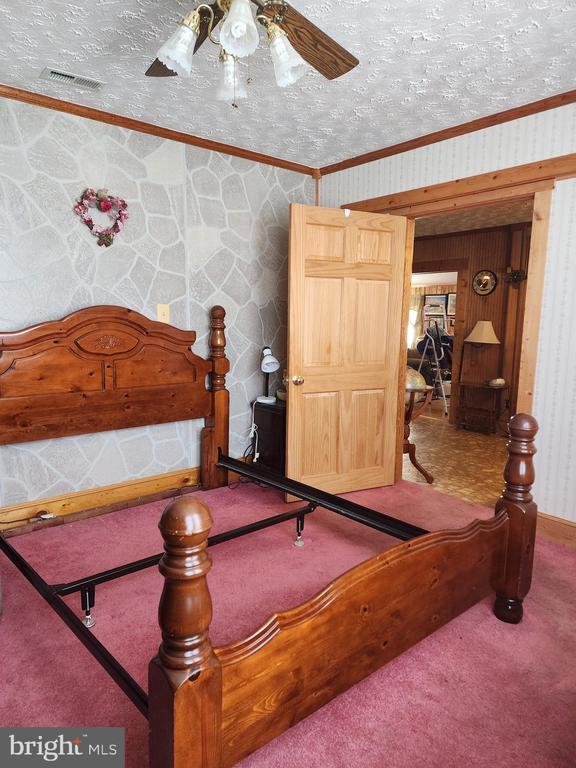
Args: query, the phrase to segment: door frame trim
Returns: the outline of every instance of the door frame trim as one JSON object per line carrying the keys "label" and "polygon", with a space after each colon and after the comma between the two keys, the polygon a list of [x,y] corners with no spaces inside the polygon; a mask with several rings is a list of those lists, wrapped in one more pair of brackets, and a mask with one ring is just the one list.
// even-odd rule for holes
{"label": "door frame trim", "polygon": [[[522,197],[518,193],[524,190],[524,197],[529,196],[537,190],[532,185],[548,180],[552,187],[557,180],[576,177],[576,152],[536,162],[506,168],[440,183],[344,204],[342,208],[380,213],[401,213],[405,215],[431,215],[416,211],[415,206],[423,205],[422,210],[431,210],[426,207],[442,200],[447,203],[445,210],[455,210],[450,202],[462,197],[468,198],[468,208],[491,202],[501,201],[505,189],[518,187],[512,195],[512,199]],[[480,193],[487,193],[487,200],[474,197]],[[443,212],[432,209],[431,213]],[[498,195],[490,194],[498,191]]]}
{"label": "door frame trim", "polygon": [[400,347],[400,358],[398,382],[398,396],[396,438],[395,483],[397,483],[402,479],[403,463],[404,428],[405,400],[406,361],[407,355],[407,336],[410,302],[414,244],[415,218],[407,218],[403,293]]}
{"label": "door frame trim", "polygon": [[[576,153],[562,157],[452,181],[352,203],[340,207],[377,213],[388,213],[405,216],[414,223],[415,218],[466,208],[486,206],[505,200],[533,199],[532,232],[529,253],[527,287],[519,371],[517,411],[532,414],[545,269],[547,260],[547,250],[552,194],[557,179],[576,176]],[[397,480],[401,479],[403,459],[402,449],[403,427],[399,416],[397,426],[397,451],[395,473]],[[409,284],[405,278],[402,332],[405,337],[407,318],[406,303],[409,299]],[[404,380],[399,376],[399,403],[404,401]],[[407,248],[406,270],[412,267],[412,251]],[[404,370],[405,340],[401,349],[400,370]]]}

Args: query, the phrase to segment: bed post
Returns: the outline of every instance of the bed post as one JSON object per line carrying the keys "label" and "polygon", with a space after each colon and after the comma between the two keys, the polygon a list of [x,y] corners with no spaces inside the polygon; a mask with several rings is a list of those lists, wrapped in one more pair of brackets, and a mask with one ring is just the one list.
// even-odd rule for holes
{"label": "bed post", "polygon": [[210,355],[212,363],[212,370],[210,374],[210,379],[212,398],[212,414],[205,421],[206,425],[202,431],[201,483],[204,489],[217,488],[228,484],[228,471],[216,467],[219,447],[226,456],[228,452],[229,426],[229,394],[226,388],[226,374],[231,366],[225,354],[226,339],[224,318],[226,313],[222,306],[214,306],[210,313]]}
{"label": "bed post", "polygon": [[150,768],[219,768],[221,751],[221,716],[222,684],[220,663],[213,650],[208,635],[212,612],[211,598],[205,578],[211,566],[211,559],[206,550],[212,520],[208,508],[195,498],[177,498],[165,509],[159,524],[164,541],[165,553],[160,562],[159,569],[165,580],[159,607],[159,622],[162,633],[162,641],[158,654],[149,664],[149,706]]}
{"label": "bed post", "polygon": [[522,601],[530,589],[532,572],[537,515],[537,507],[530,492],[534,481],[533,455],[535,454],[534,438],[538,430],[538,424],[532,416],[525,414],[517,414],[510,421],[510,440],[508,444],[508,459],[504,473],[505,489],[496,506],[496,513],[506,509],[510,519],[505,568],[502,576],[497,585],[494,613],[502,621],[515,624],[521,621],[523,614]]}

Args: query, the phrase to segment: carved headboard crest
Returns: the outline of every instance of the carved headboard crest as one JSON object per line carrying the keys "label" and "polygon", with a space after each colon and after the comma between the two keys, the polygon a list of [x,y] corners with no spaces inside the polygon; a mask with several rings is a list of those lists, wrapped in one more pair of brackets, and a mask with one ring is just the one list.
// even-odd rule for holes
{"label": "carved headboard crest", "polygon": [[[210,418],[213,410],[212,393],[206,384],[207,374],[214,374],[214,360],[205,360],[191,351],[197,334],[151,320],[130,309],[113,306],[97,306],[78,311],[58,321],[45,322],[21,331],[0,334],[0,444],[5,444],[197,418]],[[219,307],[212,311],[213,321],[222,322],[224,310]]]}

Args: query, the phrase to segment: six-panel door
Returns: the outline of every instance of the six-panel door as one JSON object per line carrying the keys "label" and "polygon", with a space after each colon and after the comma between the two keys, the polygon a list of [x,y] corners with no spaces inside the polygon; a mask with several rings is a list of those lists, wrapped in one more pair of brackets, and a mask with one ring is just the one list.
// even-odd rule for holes
{"label": "six-panel door", "polygon": [[292,204],[290,233],[287,465],[286,472],[289,477],[334,493],[392,484],[395,471],[400,339],[401,334],[406,240],[406,218]]}

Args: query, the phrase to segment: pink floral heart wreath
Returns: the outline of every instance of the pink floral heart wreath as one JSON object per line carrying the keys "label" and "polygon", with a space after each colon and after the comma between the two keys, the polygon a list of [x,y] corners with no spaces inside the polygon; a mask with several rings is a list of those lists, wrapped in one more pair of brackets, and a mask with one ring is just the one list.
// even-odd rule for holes
{"label": "pink floral heart wreath", "polygon": [[[98,245],[107,247],[112,245],[115,234],[119,233],[128,217],[128,204],[122,198],[108,195],[108,189],[101,189],[96,192],[92,188],[87,188],[73,208],[74,212],[79,215],[82,220],[88,227],[93,235],[98,238]],[[112,222],[110,226],[106,228],[96,225],[90,213],[91,207],[106,213]]]}

